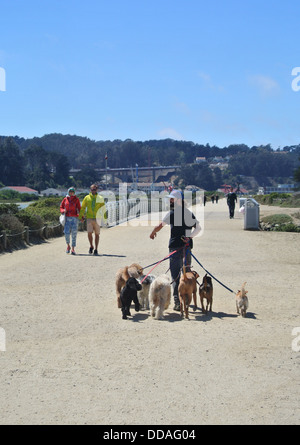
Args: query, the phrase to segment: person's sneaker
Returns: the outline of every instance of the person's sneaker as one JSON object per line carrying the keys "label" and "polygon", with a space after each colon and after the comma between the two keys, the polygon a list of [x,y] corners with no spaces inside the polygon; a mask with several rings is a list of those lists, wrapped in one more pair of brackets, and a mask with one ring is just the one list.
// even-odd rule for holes
{"label": "person's sneaker", "polygon": [[89,254],[92,254],[93,252],[93,247],[90,247],[89,252]]}
{"label": "person's sneaker", "polygon": [[174,307],[173,308],[174,311],[176,311],[180,312],[180,304],[179,303],[175,303]]}
{"label": "person's sneaker", "polygon": [[76,255],[76,253],[73,249],[71,252],[72,255]]}
{"label": "person's sneaker", "polygon": [[97,256],[98,254],[98,252],[95,248],[94,253],[94,255]]}
{"label": "person's sneaker", "polygon": [[71,248],[69,247],[67,247],[66,252],[68,255],[70,252]]}

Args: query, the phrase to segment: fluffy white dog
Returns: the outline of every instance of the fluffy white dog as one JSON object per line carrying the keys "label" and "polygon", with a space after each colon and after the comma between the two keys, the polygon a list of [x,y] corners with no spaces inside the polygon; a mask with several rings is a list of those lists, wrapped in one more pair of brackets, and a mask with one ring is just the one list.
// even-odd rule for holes
{"label": "fluffy white dog", "polygon": [[156,319],[162,319],[164,310],[166,310],[169,306],[171,298],[171,289],[170,278],[166,275],[159,276],[151,283],[149,292],[150,314]]}
{"label": "fluffy white dog", "polygon": [[145,279],[145,276],[140,277],[141,281],[144,281],[140,284],[142,284],[142,290],[138,292],[138,299],[140,303],[141,307],[141,309],[149,309],[149,292],[151,283],[157,278],[153,275],[148,275]]}

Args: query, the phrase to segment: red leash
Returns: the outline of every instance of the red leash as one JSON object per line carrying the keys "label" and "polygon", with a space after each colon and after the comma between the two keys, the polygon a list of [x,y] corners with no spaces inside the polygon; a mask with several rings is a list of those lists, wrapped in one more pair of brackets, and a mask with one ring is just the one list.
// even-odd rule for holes
{"label": "red leash", "polygon": [[172,252],[160,261],[155,264],[154,266],[149,272],[143,279],[141,282],[141,284],[142,284],[144,280],[149,276],[152,271],[153,270],[161,263],[169,257],[171,256],[179,250],[178,248],[177,250],[176,250]]}

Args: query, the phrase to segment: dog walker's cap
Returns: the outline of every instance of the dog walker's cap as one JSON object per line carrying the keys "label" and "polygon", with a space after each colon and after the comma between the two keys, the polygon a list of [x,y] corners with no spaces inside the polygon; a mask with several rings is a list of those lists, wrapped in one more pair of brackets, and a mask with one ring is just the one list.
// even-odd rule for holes
{"label": "dog walker's cap", "polygon": [[180,199],[184,198],[183,197],[182,192],[179,190],[172,190],[170,194],[165,197],[171,198]]}
{"label": "dog walker's cap", "polygon": [[70,191],[75,193],[75,188],[74,187],[70,187],[68,190],[68,194]]}

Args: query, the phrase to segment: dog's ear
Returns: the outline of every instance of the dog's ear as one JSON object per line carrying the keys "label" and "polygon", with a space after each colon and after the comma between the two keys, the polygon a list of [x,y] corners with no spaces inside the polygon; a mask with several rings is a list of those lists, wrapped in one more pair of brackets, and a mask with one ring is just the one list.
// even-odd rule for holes
{"label": "dog's ear", "polygon": [[129,277],[129,279],[128,279],[126,284],[127,284],[129,288],[135,290],[135,285],[136,287],[135,280],[133,277]]}
{"label": "dog's ear", "polygon": [[127,281],[129,278],[128,270],[128,266],[125,266],[122,273],[122,277],[127,283]]}
{"label": "dog's ear", "polygon": [[128,281],[128,285],[130,289],[135,290],[141,290],[142,288],[141,284],[134,278],[132,276]]}

